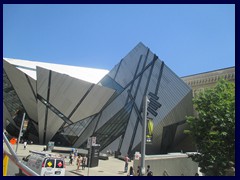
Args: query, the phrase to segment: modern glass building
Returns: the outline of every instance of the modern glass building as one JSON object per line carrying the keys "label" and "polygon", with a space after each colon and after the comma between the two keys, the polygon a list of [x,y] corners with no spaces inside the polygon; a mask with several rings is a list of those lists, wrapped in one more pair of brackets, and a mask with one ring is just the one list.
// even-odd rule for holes
{"label": "modern glass building", "polygon": [[[22,118],[23,112],[25,112],[28,123],[27,129],[24,133],[24,138],[30,139],[39,144],[46,144],[50,141],[54,141],[56,145],[86,148],[89,136],[95,136],[102,152],[109,150],[131,155],[140,150],[142,130],[143,98],[147,94],[149,101],[147,110],[148,112],[148,119],[151,119],[151,134],[152,136],[151,143],[147,143],[146,154],[155,154],[166,153],[181,141],[184,135],[183,130],[185,126],[185,117],[193,115],[192,94],[191,88],[180,78],[161,60],[144,45],[140,43],[131,51],[109,72],[104,70],[84,68],[28,61],[9,59],[4,58],[3,82],[4,100],[4,126],[8,132],[12,135],[18,136]],[[90,80],[93,75],[98,76]]]}

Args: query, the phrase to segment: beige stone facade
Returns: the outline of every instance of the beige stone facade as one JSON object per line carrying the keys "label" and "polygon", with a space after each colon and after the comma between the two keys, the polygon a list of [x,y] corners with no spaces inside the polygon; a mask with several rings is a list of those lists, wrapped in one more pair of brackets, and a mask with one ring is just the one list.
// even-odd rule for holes
{"label": "beige stone facade", "polygon": [[[218,80],[219,80],[222,78],[223,78],[230,81],[235,83],[235,67],[228,67],[230,68],[226,68],[208,72],[202,73],[197,74],[183,77],[181,77],[182,80],[192,88],[193,97],[201,91],[202,91],[207,88],[211,88],[215,86]],[[186,151],[196,151],[196,147],[192,138],[192,137],[187,135],[179,142],[177,144],[172,151],[173,152],[177,152],[181,150],[182,149]],[[194,116],[197,116],[197,113],[194,108]]]}
{"label": "beige stone facade", "polygon": [[214,87],[219,79],[223,78],[227,80],[231,81],[235,83],[235,66],[233,67],[231,67],[208,72],[182,77],[181,78],[184,82],[188,84],[192,89],[193,94],[193,98],[198,92],[205,90],[203,89]]}

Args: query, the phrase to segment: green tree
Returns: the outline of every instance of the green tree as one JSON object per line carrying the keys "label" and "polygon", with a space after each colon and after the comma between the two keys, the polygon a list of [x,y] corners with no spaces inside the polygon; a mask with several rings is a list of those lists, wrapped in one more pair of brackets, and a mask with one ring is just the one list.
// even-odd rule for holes
{"label": "green tree", "polygon": [[201,172],[206,175],[219,176],[225,175],[225,171],[230,168],[230,165],[233,161],[235,165],[235,84],[231,82],[221,79],[214,88],[210,89],[206,89],[205,91],[201,92],[193,99],[193,103],[197,113],[197,117],[187,117],[187,121],[189,128],[185,133],[192,135],[197,147],[198,153],[190,156],[194,161],[199,163],[199,167],[201,168]]}

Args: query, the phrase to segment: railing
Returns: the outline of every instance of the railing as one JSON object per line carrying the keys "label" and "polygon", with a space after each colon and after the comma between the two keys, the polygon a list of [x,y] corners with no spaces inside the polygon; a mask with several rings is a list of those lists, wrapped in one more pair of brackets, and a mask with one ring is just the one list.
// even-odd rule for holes
{"label": "railing", "polygon": [[8,152],[4,149],[3,155],[4,154],[3,171],[3,175],[6,176],[7,174],[8,158],[12,160],[14,164],[16,164],[20,170],[22,170],[23,173],[28,176],[39,176],[39,174],[38,174],[33,171],[19,160],[16,154],[12,148],[12,147],[4,133],[3,134],[3,139],[7,146],[10,152],[10,153]]}

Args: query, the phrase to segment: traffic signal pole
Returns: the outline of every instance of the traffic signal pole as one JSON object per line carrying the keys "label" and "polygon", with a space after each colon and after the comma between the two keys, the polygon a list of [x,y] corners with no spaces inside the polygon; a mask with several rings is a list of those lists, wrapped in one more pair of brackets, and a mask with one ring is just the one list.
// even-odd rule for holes
{"label": "traffic signal pole", "polygon": [[144,103],[143,101],[143,115],[142,120],[143,118],[142,127],[142,134],[141,149],[141,175],[144,175],[145,173],[145,158],[146,142],[146,131],[147,115],[147,111],[148,99],[146,95],[145,95],[143,99]]}

